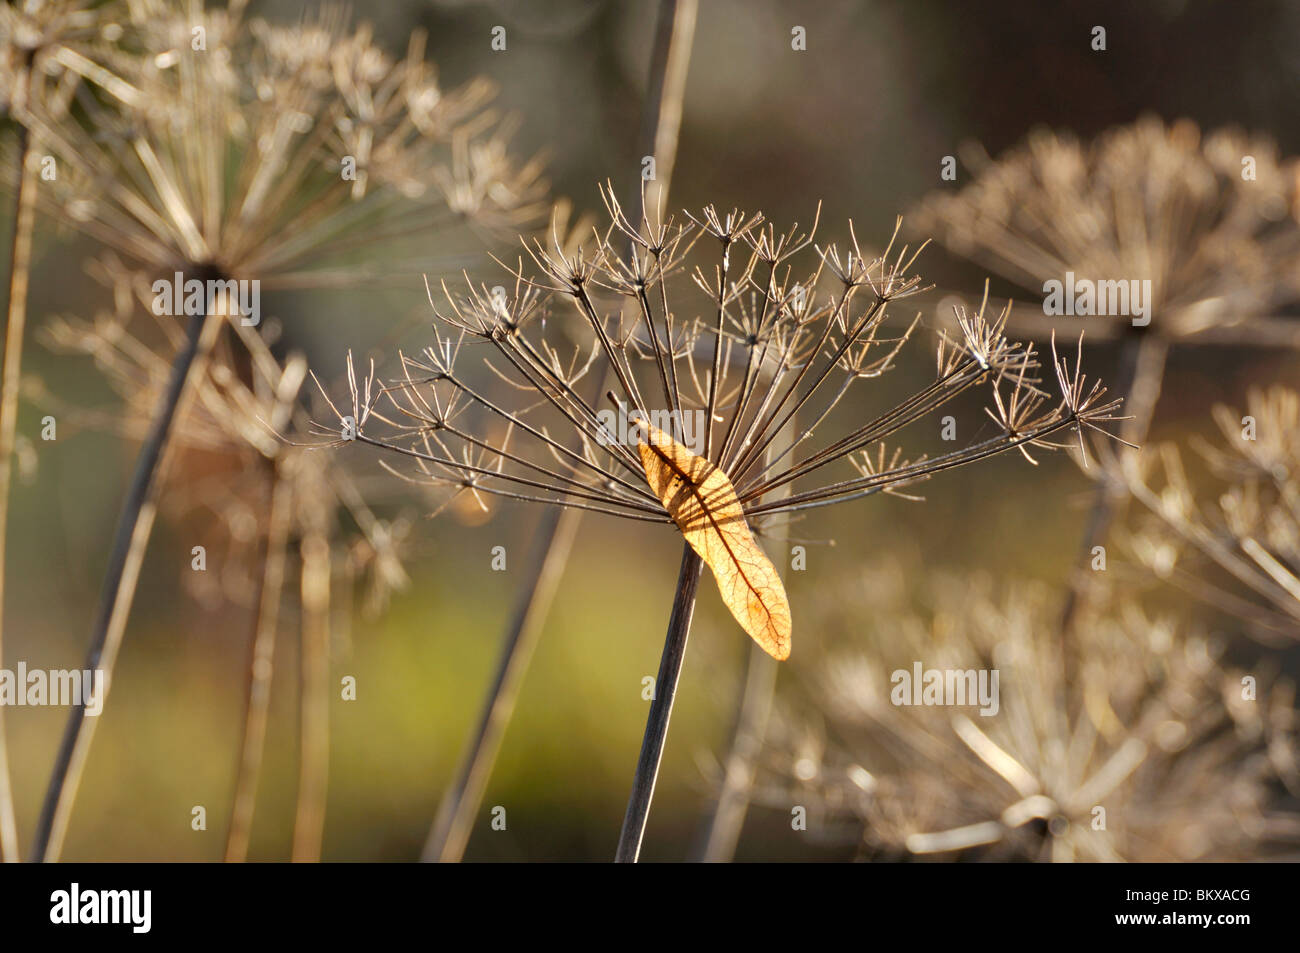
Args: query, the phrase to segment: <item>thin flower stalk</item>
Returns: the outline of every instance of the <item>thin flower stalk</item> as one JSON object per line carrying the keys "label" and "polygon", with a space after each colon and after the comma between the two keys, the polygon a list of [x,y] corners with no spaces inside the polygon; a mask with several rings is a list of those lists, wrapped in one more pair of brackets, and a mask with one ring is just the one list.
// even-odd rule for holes
{"label": "thin flower stalk", "polygon": [[[113,2],[95,6],[79,0],[49,0],[42,2],[5,6],[0,12],[0,107],[18,121],[17,144],[13,154],[18,178],[14,193],[14,225],[11,243],[3,370],[0,380],[0,661],[3,657],[3,616],[7,529],[12,476],[12,461],[17,439],[17,415],[35,213],[39,155],[27,124],[34,114],[63,115],[80,80],[101,82],[105,91],[125,102],[135,102],[139,92],[126,83],[109,81],[92,59],[101,51],[103,40],[118,28],[113,18],[122,11]],[[19,857],[3,711],[0,711],[0,860],[17,861]]]}
{"label": "thin flower stalk", "polygon": [[[440,805],[422,852],[423,861],[459,862],[464,852],[522,682],[561,578],[583,511],[575,507],[544,511],[534,536],[537,541],[523,574],[524,585],[502,642],[502,653],[475,733]],[[656,178],[635,195],[632,208],[661,208],[667,199],[677,147],[686,77],[693,39],[697,6],[696,0],[663,0],[660,6],[641,132],[642,153],[655,156]],[[589,400],[596,400],[605,387],[603,363],[597,358]]]}
{"label": "thin flower stalk", "polygon": [[[25,132],[20,132],[19,163],[19,182],[16,190],[14,222],[11,244],[7,314],[2,375],[0,379],[0,616],[3,616],[7,529],[12,476],[12,461],[17,435],[17,416],[22,349],[26,322],[26,304],[35,213],[35,156],[28,147],[29,138]],[[0,709],[0,861],[18,861],[19,850],[8,758],[4,712]],[[3,661],[3,625],[0,623],[0,661]]]}
{"label": "thin flower stalk", "polygon": [[[215,457],[227,458],[231,467],[216,486],[199,486],[187,479],[162,501],[176,517],[199,511],[218,514],[218,524],[205,530],[204,542],[214,561],[225,567],[255,567],[250,574],[222,572],[219,593],[195,589],[195,598],[220,600],[249,610],[254,626],[248,665],[248,682],[225,859],[237,862],[247,859],[264,750],[272,683],[274,652],[287,585],[306,545],[315,559],[297,588],[315,601],[300,614],[304,625],[312,624],[302,656],[310,691],[303,695],[305,772],[300,791],[299,857],[319,853],[327,760],[319,756],[329,726],[320,703],[322,632],[328,632],[330,595],[321,591],[322,580],[345,593],[358,579],[366,582],[365,612],[378,612],[390,591],[407,584],[398,553],[406,533],[404,521],[381,521],[364,502],[338,458],[295,446],[281,436],[305,425],[299,390],[307,376],[306,361],[297,353],[282,361],[272,353],[273,328],[255,329],[234,321],[231,336],[215,349],[206,373],[197,379],[192,409],[177,426],[173,467],[185,471],[195,450],[209,463]],[[91,270],[105,284],[114,307],[87,319],[58,318],[41,330],[46,344],[61,352],[91,356],[110,385],[122,394],[128,413],[111,415],[61,403],[41,390],[31,395],[74,425],[112,428],[131,440],[142,437],[133,408],[154,406],[169,377],[178,341],[168,317],[152,315],[149,282],[143,272],[133,272],[112,255]],[[266,512],[265,534],[247,531]],[[328,543],[328,574],[323,565],[321,542]],[[351,536],[340,532],[341,521],[358,528]]]}

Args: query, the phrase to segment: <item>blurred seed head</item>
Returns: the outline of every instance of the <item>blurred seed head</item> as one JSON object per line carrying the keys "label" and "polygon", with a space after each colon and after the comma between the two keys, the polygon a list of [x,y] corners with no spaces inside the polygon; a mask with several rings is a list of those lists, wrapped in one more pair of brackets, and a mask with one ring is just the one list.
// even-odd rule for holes
{"label": "blurred seed head", "polygon": [[[284,483],[290,502],[289,539],[319,538],[332,542],[335,580],[346,588],[361,579],[367,611],[381,610],[390,594],[408,582],[401,563],[410,522],[399,513],[385,520],[367,502],[382,495],[358,486],[343,458],[286,442],[284,435],[305,429],[308,417],[301,388],[308,375],[302,354],[277,355],[275,325],[256,329],[231,321],[233,333],[221,339],[200,380],[189,412],[178,420],[168,491],[162,498],[165,510],[198,530],[216,573],[186,573],[183,577],[193,593],[209,605],[223,600],[249,606],[256,601],[272,494]],[[70,405],[38,385],[27,393],[38,405],[56,412],[65,431],[86,428],[113,431],[133,440],[143,439],[169,377],[175,353],[183,346],[183,334],[173,317],[154,314],[149,276],[110,254],[93,262],[89,271],[104,286],[108,303],[88,319],[67,316],[52,318],[38,331],[41,341],[57,352],[87,356],[124,402],[120,410]]]}
{"label": "blurred seed head", "polygon": [[[1185,120],[1169,124],[1148,116],[1084,144],[1069,134],[1040,129],[994,162],[973,145],[961,153],[975,180],[957,191],[931,193],[910,216],[911,226],[936,238],[954,252],[1040,295],[1045,281],[1063,279],[1067,270],[1087,279],[1152,281],[1154,332],[1176,339],[1212,335],[1228,341],[1253,319],[1272,316],[1280,306],[1300,299],[1300,226],[1300,168],[1295,160],[1280,158],[1275,142],[1228,128],[1203,135],[1194,123]],[[1027,308],[1015,321],[1018,333],[1044,333],[1050,322]],[[1088,318],[1097,335],[1120,332],[1122,319]]]}
{"label": "blurred seed head", "polygon": [[1189,472],[1184,456],[1174,444],[1161,445],[1155,455],[1124,455],[1107,466],[1146,508],[1149,518],[1137,522],[1125,543],[1137,561],[1160,578],[1174,583],[1188,595],[1243,622],[1249,634],[1270,643],[1292,642],[1300,630],[1300,396],[1285,386],[1251,390],[1244,409],[1218,405],[1213,413],[1222,435],[1215,443],[1197,439],[1192,443],[1204,465],[1199,473]]}
{"label": "blurred seed head", "polygon": [[368,26],[350,28],[338,8],[324,7],[291,27],[243,19],[242,3],[220,8],[136,0],[128,4],[120,41],[104,49],[100,83],[135,91],[124,99],[99,96],[81,86],[67,111],[29,110],[23,121],[66,170],[40,194],[48,212],[91,234],[139,266],[163,272],[211,265],[226,277],[257,279],[267,288],[351,283],[375,275],[416,272],[429,265],[430,247],[463,255],[466,238],[512,236],[544,218],[546,189],[539,162],[516,162],[505,145],[509,131],[488,108],[492,85],[481,79],[458,89],[444,89],[424,57],[423,36],[415,34],[404,58],[393,58],[375,45]]}
{"label": "blurred seed head", "polygon": [[[1245,700],[1241,671],[1226,661],[1220,644],[1169,618],[1149,616],[1131,597],[1109,592],[1067,648],[1057,637],[1058,610],[1049,588],[1028,584],[995,585],[988,577],[942,577],[916,594],[878,581],[888,572],[864,570],[824,588],[814,628],[824,634],[827,650],[783,701],[765,759],[761,799],[775,805],[806,804],[830,839],[847,838],[864,857],[1054,861],[1120,861],[1256,860],[1293,847],[1300,828],[1278,803],[1279,780],[1296,789],[1294,687],[1258,668],[1258,698]],[[927,670],[999,670],[1000,708],[987,718],[972,708],[893,705],[891,674],[921,661]],[[1077,677],[1066,682],[1061,652],[1071,651]]]}

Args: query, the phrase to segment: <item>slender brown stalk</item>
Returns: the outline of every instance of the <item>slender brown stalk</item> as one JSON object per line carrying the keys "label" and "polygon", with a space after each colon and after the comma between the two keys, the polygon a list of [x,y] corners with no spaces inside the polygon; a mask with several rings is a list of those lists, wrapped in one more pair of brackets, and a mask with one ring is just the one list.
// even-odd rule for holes
{"label": "slender brown stalk", "polygon": [[698,858],[707,863],[726,863],[733,859],[748,810],[757,767],[757,760],[764,743],[780,665],[754,642],[749,645],[745,685],[741,694],[731,743],[723,768],[722,786]]}
{"label": "slender brown stalk", "polygon": [[538,527],[536,551],[529,564],[529,572],[504,641],[501,659],[470,749],[442,803],[421,857],[422,861],[457,861],[463,856],[504,732],[511,718],[520,687],[563,572],[580,519],[580,510],[547,508]]}
{"label": "slender brown stalk", "polygon": [[[116,530],[84,669],[103,671],[103,692],[107,693],[136,588],[139,572],[153,525],[163,474],[172,448],[175,421],[185,413],[196,389],[195,383],[205,371],[208,358],[223,320],[211,301],[207,313],[190,317],[184,345],[173,362],[170,378],[140,452]],[[98,719],[88,717],[84,698],[70,713],[43,802],[32,855],[45,863],[58,860],[67,826]],[[218,279],[215,268],[199,268],[195,275],[205,282]]]}
{"label": "slender brown stalk", "polygon": [[[10,263],[9,292],[3,364],[3,377],[0,383],[0,663],[3,659],[3,618],[7,528],[12,477],[12,459],[15,447],[21,364],[34,224],[37,181],[31,163],[30,135],[24,126],[19,129],[19,178],[15,201]],[[4,706],[0,706],[0,861],[17,862],[20,856],[8,756]]]}
{"label": "slender brown stalk", "polygon": [[[537,544],[525,576],[526,585],[502,642],[502,653],[476,732],[440,807],[422,853],[423,861],[458,862],[462,857],[489,777],[537,640],[548,613],[583,512],[576,507],[545,511],[536,534]],[[637,189],[629,206],[634,210],[633,222],[639,221],[644,206],[666,201],[676,154],[687,70],[694,32],[698,0],[663,0],[660,6],[641,133],[641,145],[650,147],[656,160],[656,178],[644,195]],[[589,406],[604,389],[604,369],[592,375],[596,383]]]}
{"label": "slender brown stalk", "polygon": [[685,544],[673,606],[643,740],[629,800],[614,860],[620,863],[635,863],[638,859],[656,783],[691,624],[703,565],[701,558],[689,544]]}
{"label": "slender brown stalk", "polygon": [[321,857],[328,775],[329,731],[328,721],[330,562],[329,543],[323,536],[313,533],[303,540],[301,547],[301,596],[302,600],[300,773],[292,850],[293,862],[318,862]]}
{"label": "slender brown stalk", "polygon": [[[656,177],[647,187],[645,201],[646,207],[655,208],[666,202],[675,166],[684,100],[685,87],[695,30],[698,0],[662,0],[660,7],[650,67],[646,101],[643,106],[640,145],[651,147],[656,164]],[[631,208],[636,211],[641,206],[634,198]]]}
{"label": "slender brown stalk", "polygon": [[292,504],[292,484],[272,469],[273,486],[268,520],[265,567],[261,582],[255,633],[250,652],[249,683],[244,722],[245,726],[225,855],[226,862],[243,862],[247,855],[265,742],[278,620],[285,575],[286,553]]}

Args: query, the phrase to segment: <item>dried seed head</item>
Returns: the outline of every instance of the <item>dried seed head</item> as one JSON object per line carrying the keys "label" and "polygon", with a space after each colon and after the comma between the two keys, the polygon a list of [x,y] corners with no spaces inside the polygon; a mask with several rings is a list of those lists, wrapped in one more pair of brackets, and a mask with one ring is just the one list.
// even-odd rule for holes
{"label": "dried seed head", "polygon": [[267,288],[348,283],[382,272],[418,272],[436,238],[458,224],[488,236],[515,235],[546,213],[539,163],[512,161],[505,143],[510,131],[484,109],[492,88],[482,80],[453,91],[439,88],[417,34],[404,58],[394,59],[374,45],[368,26],[348,30],[339,11],[328,8],[292,28],[244,21],[240,4],[221,11],[192,5],[184,11],[142,0],[130,5],[122,42],[113,47],[94,78],[103,86],[117,82],[139,94],[127,101],[83,97],[83,108],[66,114],[33,109],[24,121],[58,159],[62,173],[40,194],[50,213],[88,232],[141,265],[165,272],[210,265],[226,277],[257,279]]}
{"label": "dried seed head", "polygon": [[[826,424],[856,385],[889,372],[917,321],[890,333],[885,328],[891,303],[923,290],[911,268],[917,254],[891,240],[883,253],[868,260],[854,235],[849,254],[817,247],[797,228],[778,235],[763,216],[705,209],[682,227],[662,217],[631,223],[608,187],[604,197],[610,225],[585,245],[560,238],[524,243],[537,272],[513,268],[514,292],[468,283],[460,293],[444,285],[435,309],[435,343],[421,364],[405,363],[400,377],[375,392],[375,404],[359,412],[361,442],[415,461],[423,477],[474,487],[475,493],[585,508],[638,520],[667,522],[662,503],[648,491],[634,431],[618,422],[666,415],[678,428],[671,437],[728,474],[749,520],[906,487],[939,472],[1010,449],[1057,448],[1053,435],[1086,429],[1103,432],[1119,404],[1059,358],[1054,365],[1063,398],[1051,409],[1031,372],[1038,367],[1035,351],[1005,337],[1005,315],[961,314],[961,337],[940,340],[938,380],[925,382],[894,409],[827,437]],[[885,456],[878,446],[929,416],[958,394],[980,384],[991,386],[1000,435],[935,457]],[[616,381],[610,408],[595,403],[577,386],[600,359]],[[482,356],[493,381],[508,385],[500,395],[454,363],[464,344]],[[514,444],[506,450],[484,428],[505,425]],[[831,465],[851,463],[847,477],[832,477]],[[459,415],[453,427],[446,409],[455,402]]]}
{"label": "dried seed head", "polygon": [[[1215,644],[1163,617],[1148,615],[1129,595],[1108,593],[1078,630],[1076,679],[1064,681],[1056,599],[1043,587],[1024,584],[995,588],[987,577],[941,577],[921,594],[927,610],[912,610],[901,569],[860,571],[822,589],[812,630],[825,634],[827,652],[808,674],[813,690],[781,700],[757,787],[760,800],[804,804],[821,815],[820,829],[876,859],[931,855],[944,859],[1092,861],[1254,860],[1293,848],[1295,831],[1275,819],[1276,782],[1296,783],[1294,688],[1284,679],[1262,684],[1256,702],[1242,702],[1241,673],[1226,663]],[[972,688],[961,696],[932,692],[932,686],[958,684]]]}

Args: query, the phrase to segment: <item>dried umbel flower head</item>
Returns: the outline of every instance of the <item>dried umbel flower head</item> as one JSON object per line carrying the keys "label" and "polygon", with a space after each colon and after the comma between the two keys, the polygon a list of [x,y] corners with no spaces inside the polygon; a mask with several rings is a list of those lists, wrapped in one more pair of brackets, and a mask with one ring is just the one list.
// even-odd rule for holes
{"label": "dried umbel flower head", "polygon": [[[1150,330],[1166,338],[1204,340],[1300,341],[1292,322],[1270,320],[1280,305],[1295,301],[1300,290],[1293,277],[1300,262],[1298,171],[1295,160],[1279,158],[1277,146],[1266,138],[1223,129],[1204,136],[1190,120],[1168,124],[1151,117],[1112,130],[1084,145],[1070,135],[1041,130],[994,162],[971,148],[966,157],[976,179],[955,193],[932,193],[910,217],[911,224],[962,256],[1040,295],[1049,281],[1066,282],[1067,272],[1087,282],[1151,282],[1143,317],[1099,313],[1085,319],[1098,336],[1118,334],[1132,321],[1150,320]],[[1012,318],[1027,334],[1047,325],[1040,309],[1036,317],[1026,309]]]}
{"label": "dried umbel flower head", "polygon": [[[419,356],[402,355],[400,377],[382,386],[374,373],[350,373],[350,398],[333,403],[337,419],[320,428],[338,443],[363,442],[411,465],[404,475],[463,493],[574,507],[651,523],[675,522],[714,570],[732,612],[769,652],[773,644],[752,627],[718,564],[730,561],[743,579],[749,554],[724,541],[729,527],[899,489],[939,472],[1012,449],[1055,448],[1061,439],[1113,422],[1118,402],[1053,351],[1057,401],[1040,387],[1038,352],[1004,337],[1002,319],[961,312],[959,336],[940,341],[937,374],[889,411],[865,421],[837,411],[850,391],[889,371],[916,324],[889,332],[888,307],[921,289],[910,270],[917,253],[891,241],[881,256],[867,259],[857,244],[819,246],[796,228],[780,234],[760,215],[704,209],[697,218],[630,221],[607,189],[608,228],[575,251],[527,245],[536,273],[515,268],[510,285],[442,288],[433,343]],[[908,459],[894,449],[900,435],[970,388],[983,384],[993,392],[994,435],[939,456]],[[602,361],[615,382],[604,405],[589,401],[583,380]],[[574,346],[556,325],[577,320],[587,341]],[[493,388],[464,360],[471,355],[487,363]],[[768,597],[751,585],[749,595],[762,603]],[[694,521],[708,541],[693,539]]]}
{"label": "dried umbel flower head", "polygon": [[1215,491],[1198,489],[1189,475],[1176,445],[1161,445],[1157,457],[1141,459],[1125,455],[1108,465],[1153,517],[1129,535],[1128,547],[1142,565],[1194,597],[1242,621],[1251,635],[1273,643],[1294,640],[1300,632],[1300,394],[1277,384],[1269,389],[1250,391],[1245,410],[1216,405],[1213,416],[1223,435],[1220,444],[1196,441],[1196,447],[1221,487]]}
{"label": "dried umbel flower head", "polygon": [[827,588],[820,629],[840,647],[806,673],[801,697],[786,700],[765,755],[763,799],[786,810],[791,803],[809,805],[810,827],[854,844],[865,857],[1055,861],[1258,860],[1294,841],[1297,830],[1277,805],[1277,781],[1296,784],[1294,686],[1227,666],[1216,643],[1186,633],[1172,620],[1150,617],[1129,599],[1117,598],[1083,619],[1072,644],[1074,680],[1065,681],[1056,600],[1046,587],[1023,584],[997,589],[982,577],[950,578],[926,589],[927,611],[915,612],[901,597],[889,603],[863,574]]}
{"label": "dried umbel flower head", "polygon": [[[46,207],[137,262],[161,273],[207,266],[224,278],[257,279],[267,288],[352,282],[378,271],[373,262],[385,252],[384,272],[416,270],[417,241],[426,265],[430,239],[459,225],[511,236],[545,213],[538,164],[511,162],[487,105],[491,85],[481,80],[456,90],[442,89],[424,55],[422,34],[413,35],[406,57],[395,59],[373,44],[369,28],[347,29],[338,11],[329,9],[291,28],[242,20],[242,4],[215,10],[194,2],[181,9],[147,0],[130,4],[131,19],[104,68],[141,94],[131,105],[80,95],[75,108],[61,118],[34,112],[27,123],[59,162],[60,174],[42,194]],[[404,246],[413,254],[405,267],[399,253]]]}

